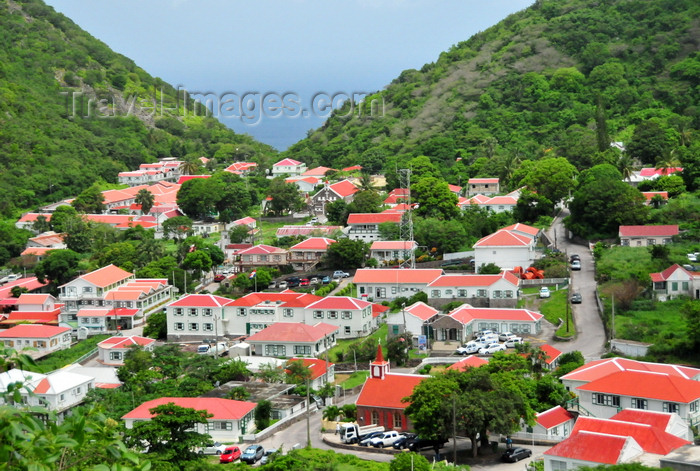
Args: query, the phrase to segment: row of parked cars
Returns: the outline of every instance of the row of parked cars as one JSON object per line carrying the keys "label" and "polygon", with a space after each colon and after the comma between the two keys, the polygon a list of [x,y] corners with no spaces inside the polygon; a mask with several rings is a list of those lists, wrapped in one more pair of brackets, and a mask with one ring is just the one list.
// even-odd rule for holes
{"label": "row of parked cars", "polygon": [[477,332],[475,340],[470,341],[466,344],[457,348],[456,353],[460,355],[468,355],[472,354],[489,355],[499,351],[504,351],[508,348],[515,348],[516,345],[524,343],[522,338],[510,332],[499,333],[489,330]]}
{"label": "row of parked cars", "polygon": [[324,284],[328,284],[332,281],[339,281],[350,276],[349,273],[337,269],[332,275],[323,275],[321,274],[313,275],[307,278],[292,276],[280,281],[273,281],[269,284],[268,289],[280,289],[282,290],[290,288],[311,286]]}
{"label": "row of parked cars", "polygon": [[386,431],[382,432],[373,432],[363,437],[359,442],[359,446],[371,446],[378,448],[392,447],[398,450],[402,450],[407,449],[414,452],[423,449],[437,446],[441,449],[448,440],[433,440],[423,439],[419,436],[413,433],[402,433],[395,431]]}
{"label": "row of parked cars", "polygon": [[196,450],[200,454],[215,454],[219,456],[219,462],[223,464],[234,462],[238,460],[251,465],[259,462],[264,465],[271,459],[272,455],[279,451],[273,448],[265,450],[261,445],[249,445],[243,452],[237,445],[224,445],[218,442],[214,442]]}

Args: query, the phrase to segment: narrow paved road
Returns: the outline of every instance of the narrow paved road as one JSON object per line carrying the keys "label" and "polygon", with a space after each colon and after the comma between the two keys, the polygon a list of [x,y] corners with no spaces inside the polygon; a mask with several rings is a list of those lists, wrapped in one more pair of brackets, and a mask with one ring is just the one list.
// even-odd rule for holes
{"label": "narrow paved road", "polygon": [[580,255],[581,261],[581,271],[571,271],[571,282],[572,286],[570,292],[578,291],[583,296],[582,304],[572,305],[577,334],[576,339],[566,342],[553,341],[553,345],[564,352],[577,350],[581,352],[587,362],[601,357],[605,352],[606,335],[595,302],[595,295],[596,283],[594,277],[594,262],[592,254],[588,246],[581,245],[568,240],[567,232],[561,220],[569,214],[565,208],[556,219],[549,233],[552,241],[556,235],[556,248],[567,254],[567,258],[574,254]]}

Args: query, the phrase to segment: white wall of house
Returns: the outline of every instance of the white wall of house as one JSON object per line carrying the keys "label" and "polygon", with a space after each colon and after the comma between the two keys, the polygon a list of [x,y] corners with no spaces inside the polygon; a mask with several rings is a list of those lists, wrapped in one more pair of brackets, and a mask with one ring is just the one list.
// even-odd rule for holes
{"label": "white wall of house", "polygon": [[502,269],[507,270],[520,266],[524,268],[531,266],[535,259],[534,243],[526,247],[474,247],[475,268],[478,270],[481,266],[493,263]]}
{"label": "white wall of house", "polygon": [[[600,418],[610,418],[619,412],[619,410],[628,408],[637,409],[642,409],[659,412],[676,412],[681,418],[689,423],[697,423],[700,419],[700,398],[690,403],[673,403],[656,399],[641,398],[637,397],[613,395],[604,393],[599,393],[588,391],[576,391],[579,395],[579,403],[594,416]],[[675,406],[678,410],[674,410]]]}
{"label": "white wall of house", "polygon": [[[379,302],[387,300],[392,300],[399,297],[410,297],[417,293],[426,289],[428,283],[393,283],[389,281],[385,283],[371,283],[357,284],[358,294],[363,299],[370,299],[375,302]],[[363,293],[368,296],[362,297]]]}
{"label": "white wall of house", "polygon": [[[206,424],[196,424],[196,432],[210,435],[214,441],[225,442],[229,442],[238,443],[239,437],[244,434],[248,434],[255,431],[254,412],[253,410],[242,419],[213,420],[209,419]],[[134,423],[142,419],[124,419],[126,428],[131,429]],[[241,446],[242,451],[245,446]]]}

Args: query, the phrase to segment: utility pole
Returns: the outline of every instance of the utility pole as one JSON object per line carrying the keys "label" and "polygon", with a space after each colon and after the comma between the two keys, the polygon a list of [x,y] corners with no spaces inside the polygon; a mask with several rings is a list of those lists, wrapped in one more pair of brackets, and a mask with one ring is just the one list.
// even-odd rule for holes
{"label": "utility pole", "polygon": [[457,454],[456,437],[456,391],[452,397],[452,414],[453,428],[452,432],[453,436],[453,465],[457,466],[456,465]]}
{"label": "utility pole", "polygon": [[311,448],[310,420],[310,387],[309,380],[307,377],[306,382],[306,405],[307,439],[307,448]]}

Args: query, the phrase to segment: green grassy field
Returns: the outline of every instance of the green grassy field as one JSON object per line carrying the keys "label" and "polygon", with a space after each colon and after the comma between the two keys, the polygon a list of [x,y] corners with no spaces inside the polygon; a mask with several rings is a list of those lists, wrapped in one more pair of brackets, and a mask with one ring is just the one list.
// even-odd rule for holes
{"label": "green grassy field", "polygon": [[[331,361],[337,361],[337,354],[342,351],[345,361],[352,361],[352,352],[349,352],[349,347],[360,339],[341,339],[343,340],[338,340],[336,346],[330,350],[330,357]],[[386,344],[386,340],[388,331],[388,327],[386,324],[382,324],[377,330],[364,339],[374,339],[379,341],[383,344]]]}
{"label": "green grassy field", "polygon": [[615,318],[615,327],[616,337],[636,341],[652,343],[660,342],[664,339],[677,337],[684,334],[685,328],[685,322],[679,310],[686,300],[673,300],[664,302],[656,302],[647,306],[652,309],[629,310],[623,313],[617,312]]}

